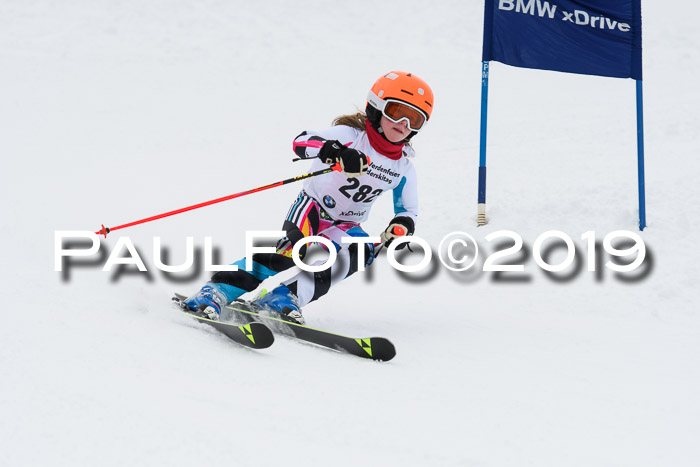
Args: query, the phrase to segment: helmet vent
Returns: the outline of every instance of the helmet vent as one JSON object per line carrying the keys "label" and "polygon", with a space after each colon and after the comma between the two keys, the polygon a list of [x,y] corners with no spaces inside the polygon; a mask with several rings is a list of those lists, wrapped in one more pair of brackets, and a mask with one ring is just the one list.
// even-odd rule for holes
{"label": "helmet vent", "polygon": [[414,95],[414,94],[406,90],[402,89],[401,88],[401,92],[403,92],[412,96]]}

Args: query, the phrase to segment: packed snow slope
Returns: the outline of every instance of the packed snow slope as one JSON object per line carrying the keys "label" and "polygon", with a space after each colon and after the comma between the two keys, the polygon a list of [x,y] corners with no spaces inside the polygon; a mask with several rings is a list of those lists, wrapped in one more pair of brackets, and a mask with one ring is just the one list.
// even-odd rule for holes
{"label": "packed snow slope", "polygon": [[[0,153],[2,157],[2,273],[4,317],[0,330],[0,465],[481,466],[694,466],[700,457],[700,344],[698,240],[699,30],[694,23],[700,9],[694,2],[643,2],[647,229],[638,231],[635,92],[633,81],[518,69],[493,62],[490,81],[488,159],[488,226],[476,228],[481,48],[483,4],[475,1],[323,2],[182,0],[178,1],[0,1]],[[460,230],[473,236],[481,248],[477,264],[467,272],[451,272],[434,257],[426,271],[399,274],[383,253],[366,273],[352,277],[304,310],[309,325],[351,336],[386,336],[395,343],[399,355],[388,364],[368,361],[280,338],[269,350],[251,352],[176,312],[169,302],[172,292],[193,293],[209,276],[202,268],[174,277],[155,269],[153,238],[159,237],[172,265],[185,261],[187,236],[200,251],[210,236],[223,264],[243,257],[246,230],[277,230],[301,184],[290,185],[117,232],[102,240],[100,252],[61,273],[54,270],[55,232],[114,226],[305,173],[308,163],[292,163],[291,140],[303,130],[327,128],[334,117],[364,107],[366,92],[377,77],[392,69],[413,71],[430,83],[437,97],[432,120],[415,139],[421,203],[417,234],[436,250],[445,235]],[[635,272],[616,273],[604,265],[611,257],[601,249],[605,235],[620,230],[639,233],[648,254]],[[552,229],[567,234],[577,246],[574,265],[548,276],[534,260],[536,238]],[[486,257],[513,244],[506,237],[487,242],[486,236],[504,230],[514,232],[524,240],[522,251],[498,261],[525,265],[522,273],[483,272]],[[124,236],[133,241],[149,270],[101,270],[107,259]],[[390,195],[376,205],[365,230],[377,236],[392,217]],[[588,271],[586,231],[600,252],[595,271]],[[563,241],[548,240],[558,246],[547,259],[552,265],[564,261]],[[422,258],[420,247],[403,261],[415,264]]]}

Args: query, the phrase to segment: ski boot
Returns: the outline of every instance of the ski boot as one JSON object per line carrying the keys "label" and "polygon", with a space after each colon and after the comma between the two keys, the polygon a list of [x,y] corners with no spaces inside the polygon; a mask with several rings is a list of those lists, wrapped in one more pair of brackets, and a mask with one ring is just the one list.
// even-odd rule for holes
{"label": "ski boot", "polygon": [[209,282],[198,292],[184,301],[184,305],[192,311],[200,313],[200,315],[212,320],[219,320],[221,309],[228,303],[224,294],[215,283]]}
{"label": "ski boot", "polygon": [[281,314],[282,319],[290,322],[303,325],[305,321],[299,305],[298,298],[286,285],[282,284],[269,292],[263,291],[262,295],[256,299],[253,303],[261,308]]}

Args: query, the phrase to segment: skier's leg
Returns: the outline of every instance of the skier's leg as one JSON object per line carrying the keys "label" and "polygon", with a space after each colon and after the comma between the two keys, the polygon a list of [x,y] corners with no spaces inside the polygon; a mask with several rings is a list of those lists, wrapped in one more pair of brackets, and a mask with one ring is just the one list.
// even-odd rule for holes
{"label": "skier's leg", "polygon": [[[336,262],[329,268],[319,272],[309,272],[303,271],[286,281],[281,285],[256,302],[263,307],[280,311],[285,307],[300,312],[300,308],[328,293],[331,287],[358,271],[359,267],[359,249],[363,249],[363,258],[365,267],[372,263],[374,256],[374,247],[373,243],[355,244],[342,243],[341,238],[344,236],[365,237],[369,235],[358,225],[353,223],[344,223],[325,230],[319,233],[333,242],[337,252]],[[323,264],[323,261],[319,261],[315,264]]]}
{"label": "skier's leg", "polygon": [[[320,208],[303,190],[290,209],[283,225],[286,237],[277,242],[277,253],[260,253],[252,256],[252,268],[249,272],[245,268],[245,258],[232,264],[238,266],[238,271],[220,271],[215,273],[199,292],[186,300],[185,304],[194,310],[202,310],[212,318],[216,318],[224,305],[233,301],[245,293],[255,290],[264,280],[280,272],[288,269],[294,265],[291,255],[293,244],[306,235],[315,235],[320,227]],[[305,247],[301,252],[302,256],[307,252]]]}

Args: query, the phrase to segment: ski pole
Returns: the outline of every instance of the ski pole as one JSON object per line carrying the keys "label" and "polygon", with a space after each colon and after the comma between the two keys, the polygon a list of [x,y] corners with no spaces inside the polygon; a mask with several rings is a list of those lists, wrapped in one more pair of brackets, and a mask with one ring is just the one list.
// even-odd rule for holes
{"label": "ski pole", "polygon": [[314,172],[308,173],[256,188],[215,199],[187,207],[171,211],[121,225],[109,228],[102,224],[100,229],[94,234],[107,236],[107,234],[113,231],[171,216],[225,201],[244,196],[265,190],[321,175],[335,171],[341,172],[342,170],[340,163],[338,163],[328,168]]}

